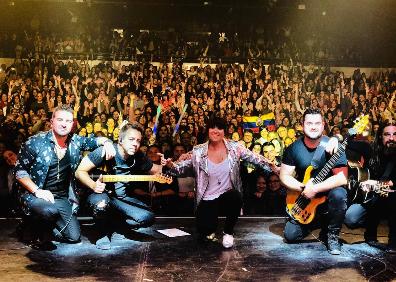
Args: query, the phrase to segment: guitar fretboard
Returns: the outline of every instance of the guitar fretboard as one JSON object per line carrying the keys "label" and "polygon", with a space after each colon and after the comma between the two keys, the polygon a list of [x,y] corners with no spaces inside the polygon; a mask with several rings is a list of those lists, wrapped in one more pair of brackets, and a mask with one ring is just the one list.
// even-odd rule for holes
{"label": "guitar fretboard", "polygon": [[326,177],[330,171],[334,166],[337,161],[338,161],[340,157],[345,151],[349,137],[347,135],[335,154],[332,155],[332,156],[326,164],[320,171],[316,177],[312,180],[313,184],[317,184],[324,181]]}
{"label": "guitar fretboard", "polygon": [[102,178],[103,176],[102,182],[129,182],[134,181],[132,182],[145,181],[156,181],[157,179],[157,177],[152,175],[103,175]]}

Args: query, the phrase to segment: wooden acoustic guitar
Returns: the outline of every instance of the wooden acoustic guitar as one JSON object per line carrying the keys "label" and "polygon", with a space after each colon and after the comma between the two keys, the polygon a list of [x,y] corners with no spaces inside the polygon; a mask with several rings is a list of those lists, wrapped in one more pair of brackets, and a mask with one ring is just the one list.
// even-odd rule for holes
{"label": "wooden acoustic guitar", "polygon": [[[301,192],[288,189],[286,200],[286,210],[289,215],[290,216],[301,224],[309,224],[315,217],[317,207],[326,201],[327,197],[320,194],[316,197],[312,199],[308,199],[301,194]],[[357,120],[352,128],[348,130],[348,133],[344,140],[339,147],[336,153],[329,159],[325,165],[312,180],[313,184],[317,184],[323,182],[340,157],[344,154],[348,141],[351,137],[361,133],[366,129],[370,118],[366,115],[361,117]],[[314,169],[311,165],[307,167],[304,176],[303,183],[306,184],[311,178],[311,174]]]}

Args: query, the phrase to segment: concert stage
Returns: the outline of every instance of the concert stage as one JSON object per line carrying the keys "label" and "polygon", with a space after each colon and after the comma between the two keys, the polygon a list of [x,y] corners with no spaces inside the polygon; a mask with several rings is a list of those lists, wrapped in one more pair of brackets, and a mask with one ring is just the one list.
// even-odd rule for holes
{"label": "concert stage", "polygon": [[[396,255],[389,255],[362,242],[362,229],[350,231],[344,227],[342,237],[348,244],[343,245],[342,256],[333,256],[328,253],[325,246],[316,239],[317,231],[300,244],[284,244],[282,236],[284,218],[241,218],[237,226],[236,244],[233,249],[225,250],[220,242],[207,244],[197,243],[193,236],[176,237],[172,238],[159,234],[158,229],[177,228],[194,235],[194,218],[159,218],[153,227],[129,234],[128,239],[112,242],[112,249],[107,251],[99,250],[88,239],[94,230],[88,221],[82,221],[83,239],[82,243],[76,245],[58,244],[55,251],[37,251],[17,241],[15,237],[15,228],[18,222],[14,219],[0,219],[0,281],[51,281],[56,280],[79,281],[255,281],[309,281],[313,280],[324,281],[396,281]],[[386,242],[387,229],[382,226],[380,230],[380,241]],[[221,234],[217,237],[221,240]]]}

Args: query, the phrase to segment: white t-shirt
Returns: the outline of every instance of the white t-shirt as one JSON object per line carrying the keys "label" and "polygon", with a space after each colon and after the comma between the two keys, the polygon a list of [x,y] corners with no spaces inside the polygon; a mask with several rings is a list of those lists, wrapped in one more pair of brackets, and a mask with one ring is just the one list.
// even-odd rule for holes
{"label": "white t-shirt", "polygon": [[222,163],[216,164],[212,162],[208,159],[209,182],[208,187],[203,196],[203,200],[213,200],[219,197],[223,194],[228,191],[232,188],[230,176],[230,171],[228,159],[227,157]]}

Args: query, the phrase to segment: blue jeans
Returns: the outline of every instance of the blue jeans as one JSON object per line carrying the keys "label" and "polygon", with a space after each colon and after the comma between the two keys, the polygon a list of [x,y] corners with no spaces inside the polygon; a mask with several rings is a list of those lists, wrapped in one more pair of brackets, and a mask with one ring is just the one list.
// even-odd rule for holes
{"label": "blue jeans", "polygon": [[289,219],[286,224],[284,230],[284,237],[286,242],[290,243],[297,242],[302,240],[314,229],[321,227],[323,232],[334,232],[338,234],[341,229],[344,219],[345,214],[347,207],[347,192],[345,188],[341,187],[331,189],[328,193],[327,198],[327,202],[318,207],[316,216],[314,220],[309,224],[301,224],[293,219]]}
{"label": "blue jeans", "polygon": [[344,223],[348,227],[352,229],[365,226],[366,228],[364,236],[366,241],[377,240],[377,228],[382,218],[387,218],[389,227],[389,236],[388,234],[390,244],[396,244],[396,193],[390,193],[388,197],[384,198],[376,195],[371,200],[366,203],[362,204],[352,204],[347,210]]}
{"label": "blue jeans", "polygon": [[[152,225],[155,217],[154,214],[146,204],[134,198],[130,197],[116,198],[118,197],[110,196],[105,193],[93,193],[88,196],[87,203],[92,212],[97,224],[100,225],[106,225],[102,227],[106,229],[112,228],[119,223],[124,224],[132,228],[147,227]],[[110,217],[109,214],[114,214],[116,217]],[[107,230],[108,233],[114,230]]]}
{"label": "blue jeans", "polygon": [[38,221],[39,226],[35,226],[43,231],[48,233],[52,231],[59,240],[61,240],[72,243],[79,242],[80,238],[80,226],[76,216],[72,212],[72,206],[67,198],[55,198],[55,204],[29,194],[25,194],[28,200],[26,202],[28,207],[31,212],[31,216]]}

